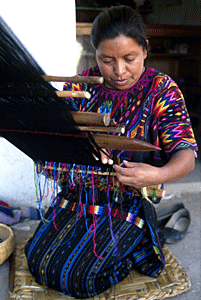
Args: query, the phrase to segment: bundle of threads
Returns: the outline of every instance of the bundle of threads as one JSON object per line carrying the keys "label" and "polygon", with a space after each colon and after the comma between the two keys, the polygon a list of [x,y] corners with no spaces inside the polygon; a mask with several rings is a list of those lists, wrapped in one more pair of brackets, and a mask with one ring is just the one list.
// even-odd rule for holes
{"label": "bundle of threads", "polygon": [[[96,193],[97,189],[106,191],[108,201],[107,205],[110,228],[112,238],[115,243],[117,255],[118,257],[117,241],[112,229],[111,209],[109,197],[110,191],[115,191],[119,197],[115,197],[121,202],[121,197],[122,193],[121,186],[117,181],[113,173],[111,174],[109,170],[103,173],[99,167],[95,167],[80,165],[67,164],[63,163],[47,162],[44,164],[37,162],[35,164],[35,179],[38,202],[38,208],[41,214],[41,218],[44,223],[47,222],[42,214],[42,206],[43,200],[47,198],[50,199],[50,205],[53,209],[54,212],[53,217],[53,221],[55,229],[58,230],[55,222],[55,210],[61,199],[58,195],[61,190],[62,183],[64,182],[69,193],[67,194],[71,195],[71,191],[77,190],[76,199],[78,206],[76,223],[84,214],[87,231],[93,231],[94,254],[101,259],[103,259],[96,254],[96,242],[95,240],[97,224],[97,215],[95,214],[96,198]],[[88,228],[86,213],[86,204],[92,204],[93,224]],[[85,195],[84,204],[83,201],[83,190]],[[89,198],[91,198],[91,202],[89,202]]]}
{"label": "bundle of threads", "polygon": [[[45,198],[50,198],[50,205],[53,209],[54,212],[53,217],[53,223],[56,230],[58,230],[55,222],[56,212],[56,206],[65,207],[72,199],[75,205],[71,205],[73,211],[77,211],[77,216],[76,223],[84,214],[87,231],[93,231],[94,253],[97,257],[96,250],[96,245],[95,238],[97,225],[97,211],[103,210],[103,207],[97,206],[97,191],[104,192],[107,196],[106,209],[109,221],[111,236],[116,246],[117,257],[118,255],[118,242],[112,230],[112,212],[111,201],[119,202],[121,208],[119,213],[122,219],[123,215],[122,207],[123,193],[128,200],[134,197],[144,197],[150,202],[158,203],[161,197],[156,194],[164,194],[164,190],[157,186],[142,188],[140,191],[132,187],[121,185],[116,178],[115,173],[110,170],[103,172],[100,167],[94,167],[81,165],[50,162],[45,162],[45,164],[38,162],[35,165],[35,170],[36,188],[38,200],[38,208],[41,214],[41,218],[44,223],[49,221],[44,219],[42,212],[42,203]],[[88,227],[86,214],[89,213],[93,215],[93,224],[89,227]],[[64,182],[65,183],[65,187],[68,196],[60,196],[61,187]],[[113,196],[112,200],[110,198],[110,192],[112,192]],[[61,206],[61,202],[66,204]],[[130,218],[126,216],[126,221]]]}

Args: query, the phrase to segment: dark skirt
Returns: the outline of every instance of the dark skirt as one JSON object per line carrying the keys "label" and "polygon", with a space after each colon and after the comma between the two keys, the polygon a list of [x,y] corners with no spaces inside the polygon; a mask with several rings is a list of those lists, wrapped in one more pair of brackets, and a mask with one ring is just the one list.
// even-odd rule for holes
{"label": "dark skirt", "polygon": [[34,235],[26,244],[25,251],[27,258],[30,271],[39,284],[45,285],[74,297],[79,298],[88,298],[100,294],[124,279],[128,274],[132,267],[144,274],[150,276],[156,276],[162,271],[164,264],[161,250],[157,239],[157,235],[153,228],[153,224],[149,226],[143,205],[141,200],[135,198],[129,206],[133,209],[127,209],[127,216],[133,215],[132,220],[127,217],[127,220],[115,216],[115,212],[110,218],[108,215],[94,215],[86,212],[81,214],[66,208],[57,207],[56,210],[50,207],[45,216],[46,221],[40,223]]}

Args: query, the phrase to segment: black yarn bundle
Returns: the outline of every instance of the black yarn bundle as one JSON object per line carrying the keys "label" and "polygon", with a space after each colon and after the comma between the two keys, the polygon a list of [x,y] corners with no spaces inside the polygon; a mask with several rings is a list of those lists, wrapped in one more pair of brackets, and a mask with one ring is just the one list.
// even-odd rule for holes
{"label": "black yarn bundle", "polygon": [[90,134],[86,137],[76,126],[76,124],[71,115],[69,104],[63,99],[56,96],[54,87],[49,83],[43,80],[41,76],[45,73],[0,16],[0,135],[6,139],[34,160],[43,162],[47,161],[61,163],[73,163],[85,165],[99,165],[93,155],[100,157],[100,150]]}

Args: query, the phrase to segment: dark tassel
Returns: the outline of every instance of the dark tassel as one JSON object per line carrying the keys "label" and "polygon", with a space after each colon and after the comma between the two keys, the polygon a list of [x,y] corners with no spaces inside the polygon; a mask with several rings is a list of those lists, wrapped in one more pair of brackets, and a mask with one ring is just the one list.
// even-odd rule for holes
{"label": "dark tassel", "polygon": [[97,165],[101,166],[100,160],[96,161],[93,155],[100,157],[100,150],[90,134],[85,134],[76,128],[76,124],[71,115],[68,103],[63,99],[58,97],[54,92],[55,90],[52,85],[45,81],[41,76],[45,73],[3,20],[0,17],[0,30],[1,34],[0,47],[0,135],[2,136],[34,160],[44,162],[46,161],[68,163],[73,163],[87,165]]}

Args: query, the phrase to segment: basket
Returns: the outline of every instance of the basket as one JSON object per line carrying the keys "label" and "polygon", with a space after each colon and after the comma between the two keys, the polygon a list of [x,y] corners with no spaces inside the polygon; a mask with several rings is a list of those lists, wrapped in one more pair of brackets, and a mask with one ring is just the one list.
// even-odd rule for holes
{"label": "basket", "polygon": [[14,234],[12,229],[6,225],[0,223],[0,239],[4,241],[0,243],[0,265],[9,257],[14,250]]}
{"label": "basket", "polygon": [[[163,249],[166,262],[166,267],[158,278],[154,278],[142,275],[133,269],[129,276],[113,288],[93,298],[93,300],[106,300],[104,299],[113,300],[160,300],[178,295],[189,290],[191,286],[190,280],[188,276],[178,260],[169,250],[165,245]],[[56,291],[44,286],[37,284],[28,269],[26,256],[24,250],[24,242],[16,247],[15,252],[15,269],[14,288],[10,296],[10,300],[62,300],[71,300],[76,299]]]}

